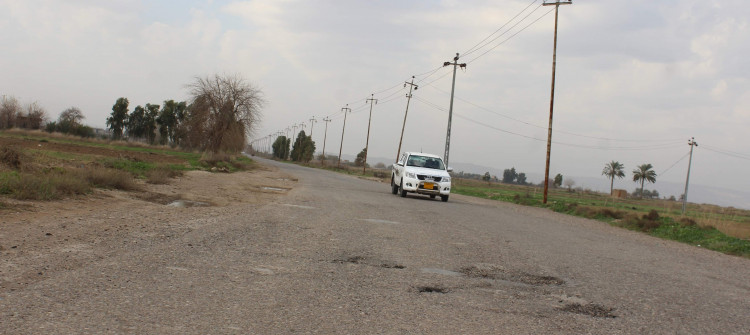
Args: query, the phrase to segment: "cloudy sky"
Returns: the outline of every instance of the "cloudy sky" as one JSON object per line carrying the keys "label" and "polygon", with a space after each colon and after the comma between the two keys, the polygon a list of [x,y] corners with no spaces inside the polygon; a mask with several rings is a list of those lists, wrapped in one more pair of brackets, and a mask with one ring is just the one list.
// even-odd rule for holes
{"label": "cloudy sky", "polygon": [[[447,0],[443,1],[285,0],[223,1],[198,0],[164,1],[92,0],[1,0],[0,10],[0,94],[43,105],[54,120],[65,107],[81,107],[90,126],[103,127],[117,97],[127,97],[133,106],[188,98],[185,86],[196,76],[237,73],[264,92],[267,103],[255,137],[262,137],[304,122],[309,134],[311,118],[331,117],[325,151],[338,154],[343,120],[341,108],[349,104],[343,153],[353,155],[365,147],[369,109],[365,99],[374,94],[379,103],[373,107],[369,156],[395,158],[407,99],[403,83],[414,75],[419,86],[410,105],[403,148],[443,155],[450,97],[452,68],[441,66],[458,52],[468,68],[457,72],[450,160],[541,175],[544,170],[549,105],[554,19],[553,6],[541,6],[541,0]],[[750,152],[742,135],[750,129],[750,9],[740,0],[582,1],[560,7],[551,174],[599,178],[604,164],[614,159],[624,164],[629,175],[614,186],[634,190],[630,171],[642,163],[653,163],[659,181],[684,183],[687,167],[688,139],[694,136],[699,145],[694,156],[691,183],[737,190],[750,190]],[[312,135],[322,150],[324,122],[315,123]]]}

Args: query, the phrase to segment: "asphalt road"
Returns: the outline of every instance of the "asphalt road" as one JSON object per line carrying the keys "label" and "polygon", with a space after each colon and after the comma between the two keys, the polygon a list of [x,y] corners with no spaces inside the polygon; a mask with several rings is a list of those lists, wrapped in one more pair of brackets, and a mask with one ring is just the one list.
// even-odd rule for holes
{"label": "asphalt road", "polygon": [[447,204],[421,196],[399,197],[390,193],[389,185],[330,172],[264,161],[300,178],[295,188],[265,207],[232,207],[193,217],[190,230],[176,231],[171,239],[152,239],[70,271],[63,271],[22,289],[0,294],[0,333],[277,334],[750,334],[750,261],[585,220],[538,209],[453,195]]}

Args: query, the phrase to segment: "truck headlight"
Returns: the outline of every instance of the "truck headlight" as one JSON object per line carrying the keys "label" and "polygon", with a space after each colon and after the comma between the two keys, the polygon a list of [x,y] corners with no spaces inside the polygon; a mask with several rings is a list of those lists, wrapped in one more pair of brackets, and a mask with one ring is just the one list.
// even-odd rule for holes
{"label": "truck headlight", "polygon": [[443,177],[442,180],[444,182],[451,182],[451,177]]}
{"label": "truck headlight", "polygon": [[415,179],[416,178],[416,174],[412,172],[405,172],[405,175],[406,177]]}

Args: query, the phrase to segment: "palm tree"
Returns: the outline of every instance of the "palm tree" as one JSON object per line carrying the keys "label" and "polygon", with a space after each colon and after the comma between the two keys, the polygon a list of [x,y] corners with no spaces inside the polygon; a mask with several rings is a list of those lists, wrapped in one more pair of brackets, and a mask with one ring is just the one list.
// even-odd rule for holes
{"label": "palm tree", "polygon": [[644,183],[647,181],[651,183],[655,183],[655,179],[657,175],[653,169],[652,164],[643,164],[633,170],[633,181],[637,182],[640,181],[641,185],[640,196],[643,197],[643,193]]}
{"label": "palm tree", "polygon": [[604,170],[603,168],[602,174],[607,176],[611,179],[610,192],[610,196],[613,191],[613,183],[615,177],[622,178],[625,176],[624,169],[624,165],[616,161],[612,161],[606,164]]}

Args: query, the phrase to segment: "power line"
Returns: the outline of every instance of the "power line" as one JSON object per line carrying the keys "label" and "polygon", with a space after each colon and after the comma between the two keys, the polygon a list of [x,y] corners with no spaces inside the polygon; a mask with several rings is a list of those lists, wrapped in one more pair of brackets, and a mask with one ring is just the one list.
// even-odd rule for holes
{"label": "power line", "polygon": [[[562,130],[558,130],[558,132],[569,135],[574,136],[593,139],[610,141],[633,142],[678,142],[682,143],[683,139],[661,139],[657,140],[653,139],[623,139],[600,137],[580,134]],[[495,111],[460,97],[456,96],[456,99],[460,100],[481,110],[507,119],[533,127],[543,129],[547,129],[547,127],[520,120],[510,116]],[[429,83],[427,85],[436,90],[448,95],[449,93]]]}
{"label": "power line", "polygon": [[[681,147],[682,143],[668,143],[657,145],[627,146],[608,146],[586,145],[565,142],[553,141],[554,145],[555,144],[588,149],[607,150],[623,150],[644,151],[666,149]],[[490,125],[485,122],[481,122],[456,113],[455,116],[484,127],[501,132],[545,143],[546,139],[539,138],[504,129]],[[445,108],[437,105],[419,96],[415,96],[412,98],[420,102],[444,113],[448,112]]]}
{"label": "power line", "polygon": [[706,146],[704,145],[703,149],[713,152],[725,155],[730,157],[742,159],[746,160],[750,160],[750,155],[738,153],[720,149],[709,147],[711,146]]}
{"label": "power line", "polygon": [[[529,24],[524,27],[501,42],[489,49],[484,52],[483,53],[467,62],[469,64],[473,62],[487,54],[517,35],[525,30],[529,27],[534,24],[547,15],[553,11],[549,10],[541,16],[533,21]],[[523,21],[524,20],[520,21],[519,22],[519,23]]]}
{"label": "power line", "polygon": [[[530,4],[508,21],[499,28],[479,42],[471,48],[463,53],[465,57],[466,56],[482,48],[490,43],[496,39],[497,37],[482,46],[483,47],[477,48],[478,46],[497,33],[514,20],[524,12],[535,3],[539,0],[533,0]],[[502,34],[508,33],[507,32]]]}
{"label": "power line", "polygon": [[682,156],[682,157],[669,167],[660,173],[659,176],[662,176],[668,171],[683,160],[691,154],[689,152]]}

